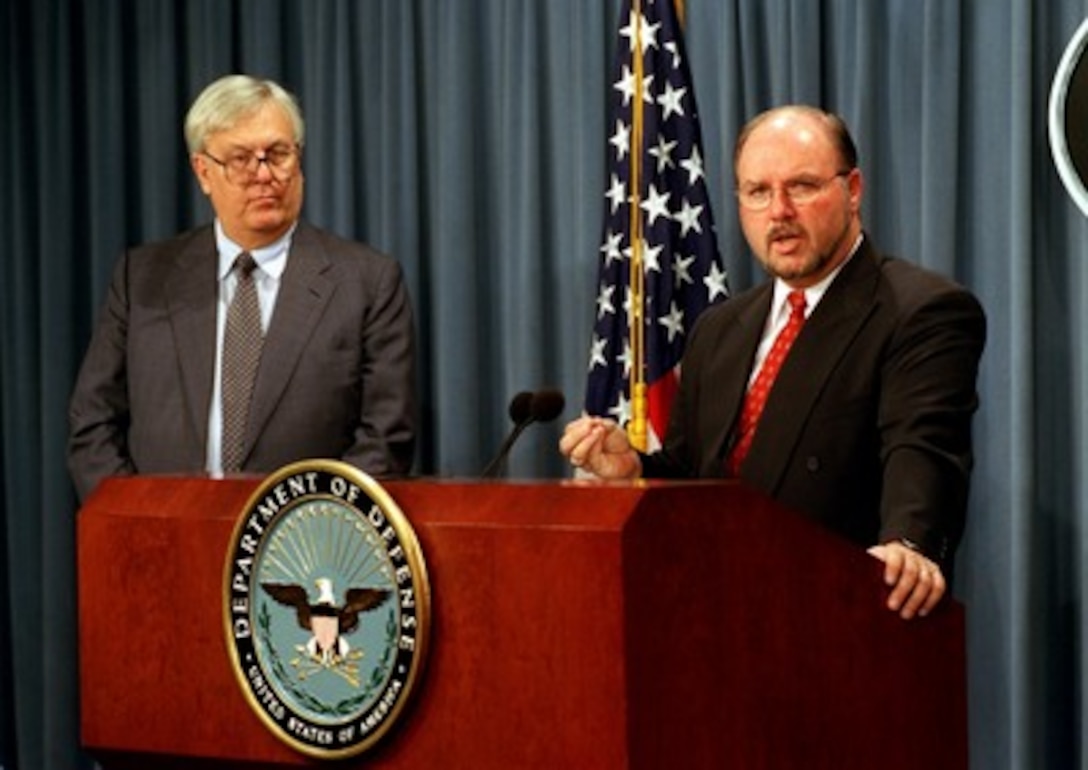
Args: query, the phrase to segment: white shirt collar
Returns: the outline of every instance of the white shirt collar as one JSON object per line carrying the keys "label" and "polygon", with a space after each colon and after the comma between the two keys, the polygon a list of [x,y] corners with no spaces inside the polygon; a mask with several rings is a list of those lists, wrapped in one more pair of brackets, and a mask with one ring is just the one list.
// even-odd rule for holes
{"label": "white shirt collar", "polygon": [[[296,222],[285,234],[271,244],[250,251],[259,268],[265,273],[278,280],[286,267],[287,256],[297,224]],[[229,274],[237,257],[244,249],[226,235],[218,218],[215,221],[215,234],[218,253],[218,278],[221,280]]]}
{"label": "white shirt collar", "polygon": [[[832,271],[817,283],[804,289],[806,303],[805,312],[806,318],[810,317],[816,306],[822,298],[831,284],[845,266],[855,255],[864,239],[864,234],[859,234],[846,258]],[[782,315],[788,316],[790,311],[788,306],[787,297],[794,289],[780,279],[775,279],[772,299],[770,319],[777,319]]]}

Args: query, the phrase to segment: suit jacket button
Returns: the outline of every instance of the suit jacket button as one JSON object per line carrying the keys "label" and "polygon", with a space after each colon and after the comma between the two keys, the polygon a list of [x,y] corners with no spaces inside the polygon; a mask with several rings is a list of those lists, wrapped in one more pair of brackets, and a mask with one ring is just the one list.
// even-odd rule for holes
{"label": "suit jacket button", "polygon": [[809,456],[806,460],[806,467],[809,472],[815,473],[819,471],[821,466],[819,458],[816,456]]}

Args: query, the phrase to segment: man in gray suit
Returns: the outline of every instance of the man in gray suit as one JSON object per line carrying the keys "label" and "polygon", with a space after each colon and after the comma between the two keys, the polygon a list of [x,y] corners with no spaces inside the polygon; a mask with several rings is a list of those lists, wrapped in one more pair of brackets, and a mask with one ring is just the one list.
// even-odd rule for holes
{"label": "man in gray suit", "polygon": [[[129,250],[120,259],[70,401],[69,469],[82,500],[101,479],[112,474],[269,472],[293,460],[338,457],[376,476],[406,474],[412,463],[415,433],[413,316],[398,263],[364,245],[344,240],[299,220],[304,184],[301,162],[305,124],[294,98],[275,82],[235,74],[215,81],[198,96],[185,119],[185,134],[195,178],[215,209],[215,222],[166,240]],[[224,345],[234,294],[251,297],[252,361],[244,386],[244,404],[234,408],[234,373],[224,374]]]}
{"label": "man in gray suit", "polygon": [[[589,416],[568,425],[559,447],[574,465],[602,478],[669,477],[737,477],[864,546],[885,564],[889,608],[905,618],[928,614],[947,591],[947,573],[963,529],[972,459],[971,420],[977,407],[976,378],[985,339],[985,316],[971,293],[935,273],[879,253],[862,229],[860,216],[863,182],[853,141],[839,117],[809,107],[789,106],[758,115],[739,135],[733,159],[740,218],[748,243],[773,279],[706,311],[698,320],[684,353],[680,388],[662,450],[645,456],[634,451],[618,425]],[[784,357],[775,342],[795,311],[801,314]],[[758,374],[765,362],[778,360],[777,375],[768,385]]]}

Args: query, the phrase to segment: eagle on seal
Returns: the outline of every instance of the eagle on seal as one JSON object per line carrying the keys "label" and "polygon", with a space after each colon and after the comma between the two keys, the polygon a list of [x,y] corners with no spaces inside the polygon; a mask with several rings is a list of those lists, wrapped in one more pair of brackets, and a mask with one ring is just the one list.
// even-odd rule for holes
{"label": "eagle on seal", "polygon": [[326,666],[334,665],[347,656],[350,646],[344,636],[351,633],[359,626],[359,614],[378,608],[387,601],[391,593],[389,589],[366,588],[350,588],[345,592],[344,603],[337,607],[331,579],[322,577],[314,581],[320,593],[317,601],[311,604],[306,590],[298,584],[261,583],[262,588],[278,603],[295,609],[298,625],[313,634],[306,646],[307,653],[315,660]]}

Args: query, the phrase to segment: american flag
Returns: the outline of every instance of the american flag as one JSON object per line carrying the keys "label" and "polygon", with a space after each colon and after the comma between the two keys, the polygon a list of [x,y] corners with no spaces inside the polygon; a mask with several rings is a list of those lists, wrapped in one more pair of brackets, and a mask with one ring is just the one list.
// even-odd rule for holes
{"label": "american flag", "polygon": [[[720,260],[707,190],[697,108],[679,20],[672,0],[624,0],[611,96],[608,147],[609,163],[594,331],[591,346],[585,406],[587,414],[610,417],[628,428],[636,447],[650,450],[661,444],[678,381],[678,366],[688,333],[697,315],[709,305],[729,296],[728,280]],[[632,374],[646,385],[645,410],[633,407]],[[631,336],[630,316],[642,316],[642,340]],[[632,180],[637,178],[637,195],[632,193]],[[632,271],[633,263],[641,263],[641,271]],[[647,420],[631,420],[641,412]],[[645,423],[640,439],[639,421]]]}

